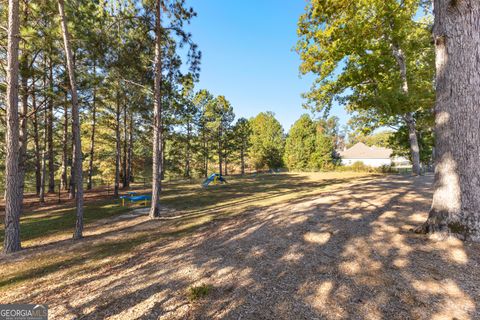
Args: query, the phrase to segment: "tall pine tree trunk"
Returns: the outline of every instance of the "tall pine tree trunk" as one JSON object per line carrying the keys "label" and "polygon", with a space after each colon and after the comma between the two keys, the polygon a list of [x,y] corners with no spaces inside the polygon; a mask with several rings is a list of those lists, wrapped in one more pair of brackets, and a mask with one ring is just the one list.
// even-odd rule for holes
{"label": "tall pine tree trunk", "polygon": [[38,126],[39,122],[38,117],[38,113],[36,99],[35,83],[32,86],[32,95],[31,93],[32,98],[33,120],[33,133],[34,143],[35,165],[35,173],[36,189],[36,193],[38,196],[40,192],[41,180],[41,158],[40,154],[39,135],[39,130]]}
{"label": "tall pine tree trunk", "polygon": [[222,136],[221,125],[218,130],[219,130],[218,135],[218,162],[219,174],[222,174],[222,144],[221,139],[222,141]]}
{"label": "tall pine tree trunk", "polygon": [[127,174],[127,178],[130,185],[130,182],[133,182],[132,168],[133,152],[133,114],[130,114],[129,129],[129,134],[128,151],[128,155]]}
{"label": "tall pine tree trunk", "polygon": [[190,166],[191,148],[190,144],[191,136],[191,124],[189,119],[187,122],[187,139],[186,143],[185,162],[185,172],[184,176],[188,178],[190,178],[191,175],[190,170]]}
{"label": "tall pine tree trunk", "polygon": [[87,190],[91,190],[93,186],[93,180],[92,182],[93,172],[93,166],[95,146],[96,121],[96,94],[97,90],[96,75],[96,60],[94,59],[93,71],[94,79],[93,93],[92,112],[92,121],[90,142],[89,163],[88,175],[87,186]]}
{"label": "tall pine tree trunk", "polygon": [[55,171],[53,143],[53,82],[53,67],[51,58],[49,58],[49,84],[48,107],[47,139],[48,149],[48,168],[49,174],[48,193],[55,193]]}
{"label": "tall pine tree trunk", "polygon": [[21,73],[21,99],[20,122],[20,127],[19,138],[20,146],[19,165],[19,169],[20,179],[22,182],[20,186],[20,193],[24,193],[25,186],[24,186],[26,170],[27,158],[27,153],[28,133],[27,129],[28,111],[28,101],[29,97],[28,82],[28,55],[25,50],[22,54],[20,73]]}
{"label": "tall pine tree trunk", "polygon": [[77,190],[75,199],[76,201],[76,223],[73,238],[75,239],[79,239],[83,237],[83,181],[82,158],[81,137],[78,100],[77,91],[77,87],[75,77],[75,70],[72,58],[72,51],[70,45],[70,37],[68,31],[68,26],[65,13],[63,0],[58,0],[58,5],[61,21],[67,66],[70,83],[72,103],[72,122],[74,146],[74,167],[75,185]]}
{"label": "tall pine tree trunk", "polygon": [[204,177],[207,178],[208,176],[209,155],[208,144],[208,143],[205,132],[204,134],[203,132],[203,146],[204,164]]}
{"label": "tall pine tree trunk", "polygon": [[480,97],[480,2],[476,0],[451,1],[443,0],[434,0],[434,36],[436,52],[436,82],[435,131],[436,138],[435,147],[436,160],[434,193],[432,205],[428,219],[418,231],[433,233],[452,234],[464,239],[480,241]]}
{"label": "tall pine tree trunk", "polygon": [[41,175],[40,182],[39,201],[42,203],[46,202],[45,201],[46,188],[47,158],[47,148],[48,148],[47,144],[48,128],[47,130],[48,122],[48,110],[44,108],[44,112],[43,122],[44,126],[43,137],[43,143],[41,161]]}
{"label": "tall pine tree trunk", "polygon": [[67,182],[68,178],[67,170],[68,164],[68,112],[67,95],[67,91],[65,91],[64,110],[63,109],[64,115],[63,131],[62,138],[62,164],[61,179],[60,186],[62,190],[67,190],[68,188]]}
{"label": "tall pine tree trunk", "polygon": [[128,187],[129,185],[128,175],[127,171],[128,153],[128,128],[127,111],[127,107],[125,103],[123,110],[123,156],[122,169],[123,173],[122,180],[122,188],[124,189]]}
{"label": "tall pine tree trunk", "polygon": [[242,145],[240,152],[241,168],[241,175],[243,176],[245,173],[245,165],[244,152],[244,148]]}
{"label": "tall pine tree trunk", "polygon": [[121,154],[120,145],[121,141],[120,140],[120,116],[121,112],[120,107],[120,102],[119,93],[117,92],[116,102],[115,121],[115,157],[115,169],[114,192],[114,197],[118,197],[119,193],[120,168],[120,152]]}
{"label": "tall pine tree trunk", "polygon": [[[69,190],[69,199],[75,199],[76,195],[76,190],[75,183],[76,185],[75,176],[75,157],[74,155],[75,151],[74,128],[72,124],[71,129],[71,142],[70,140],[71,148],[71,153],[69,154],[70,158],[69,161],[70,170],[69,187],[68,192]],[[73,121],[73,115],[72,117],[72,123]]]}
{"label": "tall pine tree trunk", "polygon": [[[412,112],[407,112],[403,117],[409,131],[409,137],[410,149],[412,161],[412,173],[415,175],[420,175],[421,173],[419,146],[416,127],[415,121]],[[392,46],[392,51],[395,58],[397,62],[399,68],[402,81],[402,90],[405,95],[408,96],[409,90],[407,75],[407,68],[404,54],[402,50],[395,42]]]}
{"label": "tall pine tree trunk", "polygon": [[18,59],[19,51],[19,41],[20,37],[19,28],[19,0],[9,0],[8,5],[8,29],[7,62],[7,70],[6,80],[7,84],[6,101],[6,145],[5,174],[5,221],[4,252],[9,253],[17,251],[21,249],[19,221],[22,209],[23,195],[20,191],[22,183],[19,171],[19,129],[18,106],[18,87],[19,65]]}
{"label": "tall pine tree trunk", "polygon": [[161,180],[163,171],[162,164],[163,153],[162,134],[162,116],[161,93],[161,74],[162,70],[161,55],[161,35],[162,31],[161,26],[161,0],[155,0],[155,47],[154,70],[154,110],[153,133],[153,157],[152,180],[152,195],[151,206],[149,214],[152,219],[160,216],[160,204]]}

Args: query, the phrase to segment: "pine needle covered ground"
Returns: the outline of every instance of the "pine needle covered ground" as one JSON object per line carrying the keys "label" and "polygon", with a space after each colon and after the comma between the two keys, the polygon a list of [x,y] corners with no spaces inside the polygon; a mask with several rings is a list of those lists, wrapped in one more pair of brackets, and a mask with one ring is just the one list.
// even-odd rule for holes
{"label": "pine needle covered ground", "polygon": [[68,203],[39,207],[31,204],[22,219],[23,252],[0,257],[0,303],[48,303],[52,319],[182,319],[186,318],[213,319],[311,319],[315,318],[336,319],[467,319],[480,318],[480,275],[477,271],[480,264],[480,246],[451,239],[440,243],[410,231],[425,219],[430,205],[432,177],[409,178],[400,176],[383,176],[343,173],[283,174],[230,178],[227,185],[203,189],[196,183],[167,183],[163,193],[163,218],[151,221],[141,207],[125,208],[99,194],[89,194],[86,213],[86,239],[72,243],[73,211]]}

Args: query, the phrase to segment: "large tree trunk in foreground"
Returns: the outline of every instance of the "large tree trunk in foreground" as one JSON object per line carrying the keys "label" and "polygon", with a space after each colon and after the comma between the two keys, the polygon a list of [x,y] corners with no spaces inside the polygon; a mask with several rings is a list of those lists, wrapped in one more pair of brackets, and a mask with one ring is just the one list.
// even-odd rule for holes
{"label": "large tree trunk in foreground", "polygon": [[[409,138],[410,148],[412,163],[412,173],[415,175],[420,175],[421,173],[419,146],[417,133],[415,120],[412,112],[407,112],[403,117],[409,131]],[[397,62],[399,68],[402,81],[402,90],[405,95],[409,95],[409,89],[407,75],[407,68],[404,54],[401,48],[397,44],[393,43],[392,46],[392,52]]]}
{"label": "large tree trunk in foreground", "polygon": [[435,17],[434,34],[436,50],[436,99],[435,114],[436,154],[435,183],[433,201],[428,220],[417,230],[430,233],[437,232],[443,235],[451,234],[466,240],[480,241],[480,58],[479,54],[480,42],[480,2],[476,0],[465,0],[459,1],[435,0],[434,13]]}
{"label": "large tree trunk in foreground", "polygon": [[154,73],[155,71],[154,86],[154,106],[153,141],[153,157],[152,180],[152,193],[151,206],[149,214],[152,219],[160,216],[160,194],[161,190],[162,166],[162,116],[161,93],[161,43],[161,0],[156,0],[155,11],[155,35],[156,37],[155,44]]}
{"label": "large tree trunk in foreground", "polygon": [[20,234],[20,227],[19,222],[22,209],[23,195],[20,191],[22,183],[19,171],[19,128],[18,105],[18,86],[19,64],[18,58],[19,50],[19,0],[9,0],[8,5],[8,37],[7,60],[7,71],[6,80],[7,84],[6,101],[6,145],[5,174],[5,220],[4,252],[8,253],[17,251],[21,249]]}
{"label": "large tree trunk in foreground", "polygon": [[76,224],[73,239],[79,239],[83,237],[83,183],[82,160],[82,155],[80,131],[79,111],[77,91],[75,76],[75,71],[72,58],[72,51],[70,45],[70,37],[68,31],[68,27],[66,19],[63,0],[58,0],[58,6],[60,15],[65,51],[68,72],[70,83],[72,103],[72,120],[74,147],[74,172],[76,192]]}

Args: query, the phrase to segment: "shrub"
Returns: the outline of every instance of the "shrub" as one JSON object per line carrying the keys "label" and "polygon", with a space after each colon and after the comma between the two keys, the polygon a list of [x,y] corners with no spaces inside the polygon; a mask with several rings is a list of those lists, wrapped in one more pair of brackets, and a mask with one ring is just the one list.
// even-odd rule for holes
{"label": "shrub", "polygon": [[392,166],[388,165],[383,165],[379,167],[374,167],[366,165],[362,162],[358,161],[348,166],[341,166],[337,167],[338,172],[339,171],[351,171],[358,172],[379,173],[388,173],[393,172]]}
{"label": "shrub", "polygon": [[213,285],[202,284],[199,286],[193,286],[188,289],[188,291],[187,295],[189,300],[191,301],[195,301],[200,299],[208,295],[211,290],[213,289]]}

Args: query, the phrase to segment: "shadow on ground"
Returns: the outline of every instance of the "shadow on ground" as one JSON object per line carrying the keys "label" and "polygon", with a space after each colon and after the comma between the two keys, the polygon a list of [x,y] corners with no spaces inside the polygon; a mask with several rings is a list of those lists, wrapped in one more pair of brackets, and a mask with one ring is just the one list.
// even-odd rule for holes
{"label": "shadow on ground", "polygon": [[[322,190],[326,183],[306,182],[283,182],[280,175],[279,180],[265,186],[265,197],[274,197],[297,188],[320,189],[317,195],[301,194],[273,205],[253,207],[234,217],[211,221],[182,237],[169,233],[164,221],[141,222],[130,230],[118,231],[117,238],[136,230],[143,238],[119,241],[118,254],[127,258],[118,260],[102,255],[102,248],[80,255],[85,263],[97,259],[95,267],[83,269],[75,260],[76,268],[47,273],[37,282],[8,293],[4,301],[47,303],[54,317],[60,319],[76,318],[91,319],[117,318],[122,319],[213,319],[469,319],[480,318],[480,275],[478,271],[480,246],[453,240],[435,242],[410,231],[427,217],[431,196],[432,177],[409,178],[396,176],[357,179],[353,182],[333,181],[339,188]],[[254,188],[241,190],[231,187],[231,196],[234,201],[225,206],[241,206],[245,197],[255,197]],[[189,300],[187,290],[192,286],[210,285],[211,289],[206,296],[194,301]],[[215,200],[205,198],[203,203],[183,217],[205,214],[200,208]],[[78,245],[69,249],[74,253]]]}

